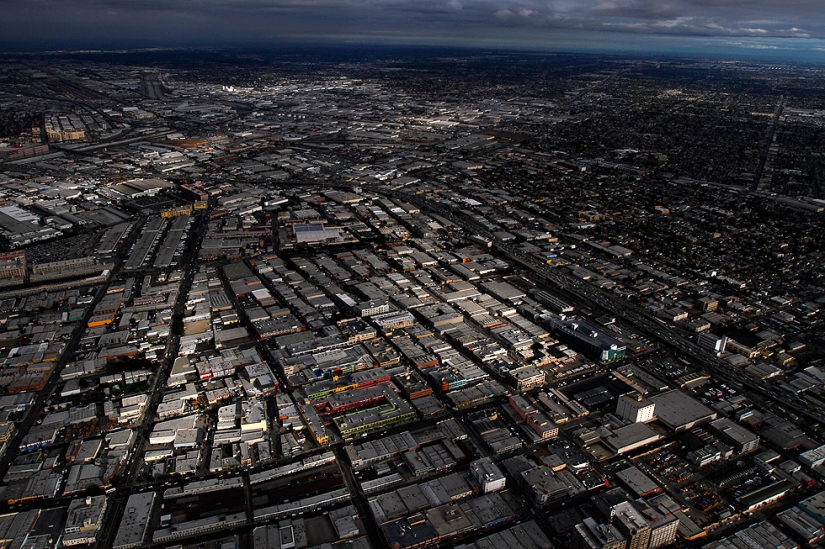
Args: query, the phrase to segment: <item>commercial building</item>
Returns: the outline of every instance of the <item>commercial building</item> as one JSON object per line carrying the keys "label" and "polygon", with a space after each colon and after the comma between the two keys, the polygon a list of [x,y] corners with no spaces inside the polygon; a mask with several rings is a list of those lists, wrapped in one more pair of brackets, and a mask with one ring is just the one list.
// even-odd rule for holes
{"label": "commercial building", "polygon": [[658,420],[674,431],[684,431],[708,422],[716,418],[717,413],[681,391],[674,389],[652,397],[649,400],[656,406],[655,411]]}
{"label": "commercial building", "polygon": [[668,546],[676,541],[679,526],[681,522],[672,509],[663,504],[651,504],[641,498],[632,502],[638,511],[643,515],[650,525],[650,537],[648,549],[659,549],[657,548]]}
{"label": "commercial building", "polygon": [[644,446],[660,440],[662,436],[644,423],[634,423],[615,429],[611,429],[607,427],[603,427],[597,430],[597,433],[603,434],[601,441],[612,451],[617,454],[622,454]]}
{"label": "commercial building", "polygon": [[792,531],[797,536],[809,545],[813,545],[825,539],[825,526],[813,517],[802,510],[798,507],[793,507],[777,514],[776,517],[784,526]]}
{"label": "commercial building", "polygon": [[325,243],[330,243],[343,242],[339,228],[328,228],[322,223],[307,223],[305,224],[296,224],[291,227],[295,240],[298,245],[315,245]]}
{"label": "commercial building", "polygon": [[550,319],[549,324],[550,329],[557,333],[562,340],[592,359],[604,362],[610,362],[624,358],[626,351],[626,346],[615,338],[578,319]]}
{"label": "commercial building", "polygon": [[341,375],[337,374],[334,379],[327,379],[303,386],[300,391],[306,395],[307,399],[317,405],[323,399],[329,395],[351,391],[361,388],[368,388],[380,384],[384,384],[390,381],[392,378],[383,367],[377,367],[372,369],[354,372],[350,374]]}
{"label": "commercial building", "polygon": [[278,519],[321,508],[333,506],[342,502],[350,500],[351,494],[346,487],[335,490],[304,498],[295,501],[283,503],[263,508],[255,509],[253,516],[255,523],[270,521],[268,520]]}
{"label": "commercial building", "polygon": [[300,408],[301,414],[308,428],[310,434],[317,444],[322,446],[329,443],[329,436],[327,433],[326,428],[318,413],[314,407],[310,405],[302,405]]}
{"label": "commercial building", "polygon": [[782,479],[760,487],[736,498],[744,512],[749,512],[760,507],[773,503],[784,497],[791,490],[799,486],[799,481],[790,482]]}
{"label": "commercial building", "polygon": [[383,394],[388,403],[375,408],[370,408],[335,417],[333,421],[342,437],[348,437],[376,430],[408,421],[417,417],[415,408],[393,392],[389,391]]}
{"label": "commercial building", "polygon": [[420,444],[411,434],[408,430],[400,433],[372,441],[368,441],[361,444],[351,445],[347,445],[344,449],[350,462],[355,470],[362,469],[372,464],[377,463],[419,448]]}
{"label": "commercial building", "polygon": [[615,525],[600,524],[592,518],[588,517],[575,526],[573,545],[577,549],[626,549],[627,541],[624,536]]}
{"label": "commercial building", "polygon": [[321,415],[329,415],[346,413],[355,410],[371,406],[375,406],[386,401],[392,400],[392,397],[388,396],[389,392],[395,393],[397,389],[392,382],[371,387],[355,388],[345,392],[338,392],[326,395],[312,402],[313,405]]}
{"label": "commercial building", "polygon": [[504,474],[492,460],[491,458],[487,457],[472,462],[470,466],[470,471],[473,477],[480,485],[483,493],[487,493],[502,490],[505,486],[506,482],[506,478]]}
{"label": "commercial building", "polygon": [[537,412],[537,410],[523,395],[511,395],[508,400],[510,405],[516,412],[522,420],[526,421],[527,417]]}
{"label": "commercial building", "polygon": [[724,353],[727,342],[727,336],[717,336],[708,332],[704,332],[697,335],[697,345],[701,348],[717,354]]}
{"label": "commercial building", "polygon": [[620,396],[617,403],[616,413],[621,418],[635,423],[642,422],[646,422],[654,420],[655,404],[640,394],[630,394]]}
{"label": "commercial building", "polygon": [[[557,471],[545,466],[536,466],[522,471],[515,475],[520,482],[523,488],[527,491],[534,503],[541,505],[550,504],[586,492],[586,489],[573,473],[566,469]],[[506,467],[510,470],[510,466],[505,463]]]}
{"label": "commercial building", "polygon": [[634,508],[630,502],[622,502],[612,507],[611,511],[614,523],[627,540],[626,549],[647,549],[650,541],[651,533],[651,526],[641,513]]}
{"label": "commercial building", "polygon": [[412,314],[406,311],[404,312],[393,312],[374,315],[370,317],[379,329],[387,332],[398,329],[415,325],[415,320]]}
{"label": "commercial building", "polygon": [[331,452],[326,452],[319,455],[309,457],[297,462],[256,473],[249,474],[249,481],[251,485],[257,484],[271,480],[288,476],[320,467],[331,464],[335,462],[335,455]]}
{"label": "commercial building", "polygon": [[514,526],[503,531],[486,536],[472,543],[464,545],[459,545],[454,549],[484,549],[505,547],[509,549],[552,549],[553,545],[550,540],[536,523],[535,521],[531,520],[530,521]]}
{"label": "commercial building", "polygon": [[816,448],[804,452],[799,455],[799,462],[810,468],[818,467],[824,463],[825,463],[825,444]]}
{"label": "commercial building", "polygon": [[259,526],[254,529],[252,536],[254,549],[293,549],[297,547],[303,547],[307,546],[306,526],[303,519],[294,519],[293,521],[285,520],[278,523]]}
{"label": "commercial building", "polygon": [[512,496],[506,491],[481,495],[461,503],[448,503],[383,524],[381,530],[388,544],[399,549],[412,549],[445,543],[454,538],[502,525],[514,519],[516,515],[511,503]]}
{"label": "commercial building", "polygon": [[0,286],[18,284],[25,282],[26,274],[26,259],[25,252],[21,251],[18,251],[0,255]]}
{"label": "commercial building", "polygon": [[12,161],[37,156],[44,155],[49,153],[49,146],[46,144],[38,144],[32,143],[13,147],[8,147],[0,148],[0,160]]}
{"label": "commercial building", "polygon": [[16,431],[14,422],[0,422],[0,443],[4,444],[10,441],[12,437]]}
{"label": "commercial building", "polygon": [[702,546],[702,549],[737,549],[741,547],[750,548],[793,549],[798,549],[798,544],[789,538],[770,523],[764,520],[759,522],[722,539]]}
{"label": "commercial building", "polygon": [[168,543],[172,541],[205,534],[217,531],[236,528],[246,525],[248,521],[247,514],[244,512],[231,514],[207,517],[181,523],[169,528],[162,528],[155,530],[152,536],[152,544]]}
{"label": "commercial building", "polygon": [[156,497],[154,491],[131,494],[127,501],[125,511],[118,527],[116,536],[113,545],[114,549],[129,549],[142,546],[149,530]]}
{"label": "commercial building", "polygon": [[356,307],[357,314],[361,317],[371,317],[376,315],[385,314],[390,312],[390,306],[388,301],[379,300],[377,301],[371,301],[359,303]]}
{"label": "commercial building", "polygon": [[652,495],[661,491],[661,487],[635,466],[632,466],[617,472],[616,475],[637,497],[645,497]]}
{"label": "commercial building", "polygon": [[542,412],[537,412],[526,417],[526,425],[532,428],[541,439],[550,439],[558,436],[559,432],[558,426],[553,422]]}
{"label": "commercial building", "polygon": [[759,447],[760,438],[756,435],[744,427],[726,418],[720,418],[709,423],[709,429],[720,437],[726,443],[732,445],[735,450],[740,454],[749,452]]}
{"label": "commercial building", "polygon": [[521,391],[527,391],[544,385],[546,381],[546,374],[543,370],[531,365],[526,365],[519,368],[511,369],[507,374],[515,384],[517,389]]}
{"label": "commercial building", "polygon": [[107,496],[88,496],[83,499],[72,500],[69,506],[63,537],[63,546],[69,546],[91,544],[96,543],[96,536],[102,524],[107,505]]}
{"label": "commercial building", "polygon": [[798,505],[800,509],[804,511],[816,520],[825,526],[825,492],[820,492],[812,496],[801,501]]}

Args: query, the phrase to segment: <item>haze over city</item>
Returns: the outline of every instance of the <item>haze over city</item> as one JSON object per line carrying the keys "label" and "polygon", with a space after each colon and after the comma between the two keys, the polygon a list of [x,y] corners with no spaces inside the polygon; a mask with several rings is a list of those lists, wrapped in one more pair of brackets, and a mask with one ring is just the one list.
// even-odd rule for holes
{"label": "haze over city", "polygon": [[743,2],[736,0],[393,0],[242,0],[238,1],[128,0],[31,0],[23,2],[5,2],[0,5],[0,46],[15,50],[158,47],[270,46],[295,42],[327,45],[336,43],[442,45],[547,51],[640,52],[808,60],[821,60],[825,51],[825,11],[817,0],[762,0]]}

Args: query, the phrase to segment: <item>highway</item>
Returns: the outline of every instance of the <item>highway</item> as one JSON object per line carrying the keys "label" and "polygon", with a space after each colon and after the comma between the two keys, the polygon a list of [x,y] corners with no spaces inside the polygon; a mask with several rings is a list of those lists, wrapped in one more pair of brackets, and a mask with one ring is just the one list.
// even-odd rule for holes
{"label": "highway", "polygon": [[753,190],[757,191],[770,189],[765,189],[766,186],[770,187],[770,180],[763,183],[762,181],[766,165],[769,159],[771,146],[774,142],[774,140],[784,107],[785,103],[785,96],[781,95],[772,117],[765,144],[760,158],[760,162],[758,166],[753,179]]}
{"label": "highway", "polygon": [[163,85],[158,75],[153,73],[143,73],[141,76],[141,93],[145,98],[153,100],[165,100],[166,97],[163,91]]}

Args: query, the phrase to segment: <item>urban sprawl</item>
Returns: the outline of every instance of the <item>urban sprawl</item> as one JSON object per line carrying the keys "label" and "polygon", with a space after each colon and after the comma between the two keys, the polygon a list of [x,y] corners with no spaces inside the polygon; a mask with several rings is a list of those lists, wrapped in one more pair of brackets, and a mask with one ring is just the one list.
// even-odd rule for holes
{"label": "urban sprawl", "polygon": [[307,53],[171,52],[4,55],[0,72],[0,548],[42,549],[67,546],[291,549],[308,547],[513,549],[798,548],[825,540],[825,347],[823,341],[825,198],[825,70],[740,62],[402,50],[340,53],[325,61]]}

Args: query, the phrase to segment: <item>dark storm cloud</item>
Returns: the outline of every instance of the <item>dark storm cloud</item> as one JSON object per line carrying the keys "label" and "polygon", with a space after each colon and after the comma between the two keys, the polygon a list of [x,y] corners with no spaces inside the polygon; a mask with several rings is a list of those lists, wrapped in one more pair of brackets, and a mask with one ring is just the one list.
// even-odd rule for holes
{"label": "dark storm cloud", "polygon": [[800,48],[807,38],[825,39],[825,10],[820,0],[385,0],[20,0],[0,3],[0,42],[64,41],[82,43],[126,41],[151,44],[255,43],[286,38],[377,39],[408,41],[561,43],[567,35],[584,32],[601,33],[605,36],[625,35],[687,37],[729,37],[735,47],[739,38],[760,40],[797,39]]}

